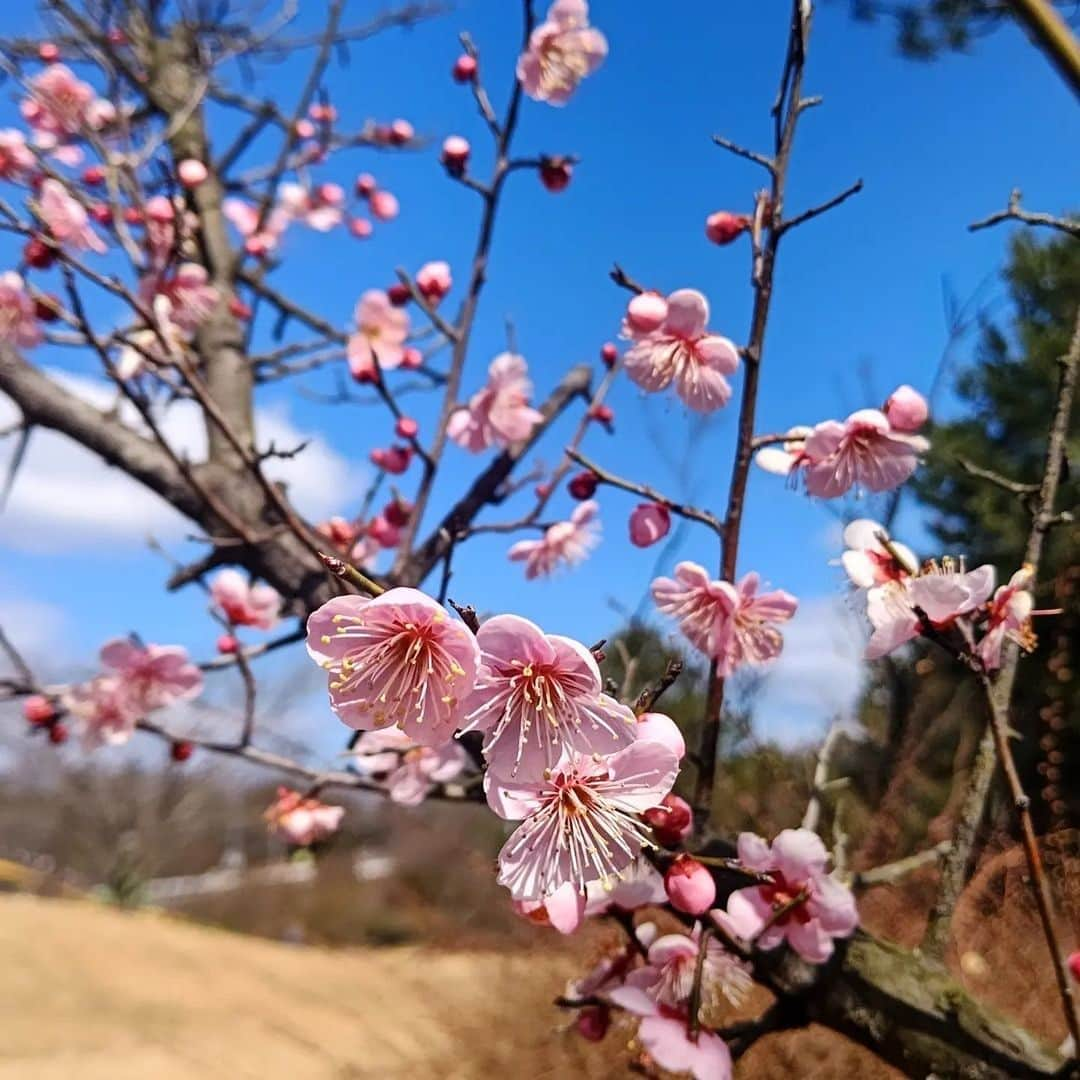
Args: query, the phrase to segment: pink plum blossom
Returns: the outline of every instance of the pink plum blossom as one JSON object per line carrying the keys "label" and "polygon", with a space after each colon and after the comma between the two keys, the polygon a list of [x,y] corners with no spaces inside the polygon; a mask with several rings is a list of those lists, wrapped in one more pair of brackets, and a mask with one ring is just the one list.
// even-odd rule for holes
{"label": "pink plum blossom", "polygon": [[279,786],[276,801],[264,812],[264,818],[272,831],[278,834],[289,844],[296,847],[307,847],[326,840],[337,831],[344,816],[344,808],[325,804],[314,798],[306,798],[296,791]]}
{"label": "pink plum blossom", "polygon": [[1030,650],[1034,644],[1034,636],[1031,628],[1034,600],[1030,589],[1035,578],[1031,566],[1026,565],[1012,575],[1008,584],[997,588],[989,607],[988,622],[984,635],[977,647],[976,652],[986,671],[996,671],[1001,665],[1001,653],[1006,640],[1014,640],[1023,648]]}
{"label": "pink plum blossom", "polygon": [[958,617],[972,614],[986,603],[994,589],[995,571],[992,565],[986,564],[970,572],[955,569],[950,562],[942,568],[934,568],[918,577],[885,583],[869,590],[867,594],[867,617],[874,628],[865,653],[866,659],[878,659],[918,636],[922,632],[924,616],[937,630],[947,628]]}
{"label": "pink plum blossom", "polygon": [[524,561],[526,579],[531,580],[539,576],[549,576],[562,565],[574,566],[583,561],[599,541],[600,524],[598,520],[599,506],[595,501],[589,500],[580,504],[572,513],[569,520],[556,523],[548,527],[541,539],[520,541],[511,546],[508,553],[510,561]]}
{"label": "pink plum blossom", "polygon": [[362,775],[383,784],[390,800],[401,805],[418,806],[437,786],[456,780],[465,770],[469,760],[462,746],[453,741],[437,748],[417,744],[398,727],[363,732],[352,751],[354,767]]}
{"label": "pink plum blossom", "polygon": [[678,772],[678,763],[672,753],[655,742],[636,742],[608,757],[568,753],[551,769],[532,781],[501,781],[490,770],[484,775],[488,803],[499,817],[522,822],[505,844],[499,856],[499,883],[507,887],[515,900],[542,900],[569,882],[581,893],[590,882],[615,880],[650,842],[639,813],[655,805],[670,791]]}
{"label": "pink plum blossom", "polygon": [[675,567],[675,578],[657,578],[652,585],[652,594],[659,610],[677,619],[684,636],[705,655],[716,661],[718,673],[725,678],[743,664],[758,665],[777,657],[783,649],[783,637],[773,624],[785,622],[793,616],[797,607],[797,599],[782,589],[759,594],[759,575],[749,572],[737,585],[711,579],[703,567],[691,562],[681,562]]}
{"label": "pink plum blossom", "polygon": [[188,658],[187,650],[179,646],[139,645],[127,638],[118,638],[105,643],[100,652],[100,660],[107,673],[120,679],[134,706],[142,713],[170,706],[176,702],[190,700],[201,692],[203,685],[203,674]]}
{"label": "pink plum blossom", "polygon": [[21,113],[33,130],[35,144],[45,150],[56,150],[88,129],[98,130],[115,115],[115,109],[110,102],[98,98],[90,85],[78,78],[65,64],[52,64],[28,82],[30,95],[20,103]]}
{"label": "pink plum blossom", "polygon": [[364,291],[357,304],[354,316],[358,330],[349,337],[347,348],[349,366],[355,378],[361,374],[374,377],[378,369],[391,370],[401,365],[404,354],[404,345],[409,333],[409,317],[406,311],[393,305],[385,291],[377,289]]}
{"label": "pink plum blossom", "polygon": [[390,192],[385,190],[377,190],[369,197],[369,208],[372,216],[378,220],[385,222],[390,221],[397,217],[400,211],[399,199]]}
{"label": "pink plum blossom", "polygon": [[414,588],[393,588],[372,599],[355,596],[336,597],[311,614],[307,626],[308,652],[328,672],[331,707],[342,721],[355,729],[380,729],[395,725],[422,746],[440,747],[449,741],[463,720],[465,702],[474,686],[482,657],[476,638],[463,623],[452,619],[439,604]]}
{"label": "pink plum blossom", "polygon": [[632,512],[629,519],[629,529],[631,542],[637,547],[648,547],[660,541],[669,533],[671,526],[671,513],[663,503],[648,502],[639,504]]}
{"label": "pink plum blossom", "polygon": [[847,549],[841,557],[843,568],[854,585],[861,588],[868,588],[908,577],[918,572],[918,561],[913,552],[903,544],[891,540],[883,526],[870,519],[858,519],[849,523],[844,529],[843,540]]}
{"label": "pink plum blossom", "polygon": [[681,289],[667,297],[667,314],[661,325],[649,333],[639,333],[628,321],[625,332],[635,342],[624,354],[624,367],[631,379],[646,391],[658,393],[673,383],[681,400],[690,408],[700,412],[711,412],[727,404],[731,395],[731,388],[725,376],[733,374],[739,366],[739,352],[728,338],[708,333],[709,306],[706,298],[697,290]]}
{"label": "pink plum blossom", "polygon": [[0,342],[22,348],[31,348],[40,344],[43,339],[42,329],[37,319],[34,301],[28,292],[21,276],[12,270],[0,274]]}
{"label": "pink plum blossom", "polygon": [[102,675],[88,682],[71,687],[62,696],[62,703],[75,720],[77,731],[88,750],[104,745],[120,745],[126,743],[134,732],[141,712],[129,692],[125,679],[115,675]]}
{"label": "pink plum blossom", "polygon": [[663,1069],[681,1075],[689,1075],[696,1080],[731,1080],[733,1073],[731,1053],[723,1039],[707,1029],[699,1030],[694,1037],[690,1035],[688,1014],[685,1010],[658,1003],[651,995],[637,986],[626,985],[606,991],[605,997],[614,1004],[641,1018],[638,1031],[638,1039],[653,1061]]}
{"label": "pink plum blossom", "polygon": [[293,216],[284,206],[279,205],[272,209],[261,223],[259,209],[251,203],[239,198],[226,198],[223,203],[222,208],[224,216],[237,230],[244,239],[246,249],[253,254],[265,255],[271,252],[277,247]]}
{"label": "pink plum blossom", "polygon": [[[701,926],[696,923],[689,935],[678,933],[656,937],[654,929],[644,933],[646,926],[639,927],[639,934],[647,948],[646,965],[629,973],[625,985],[642,990],[658,1005],[684,1010],[690,1002],[700,946]],[[703,1004],[711,1008],[721,995],[737,1007],[744,1001],[752,985],[749,966],[731,953],[718,941],[711,936],[706,943],[702,977]]]}
{"label": "pink plum blossom", "polygon": [[61,182],[48,177],[42,184],[38,198],[39,213],[51,236],[63,246],[76,250],[90,250],[100,253],[107,251],[107,247],[90,226],[87,211],[67,190]]}
{"label": "pink plum blossom", "polygon": [[533,389],[527,373],[527,364],[522,356],[507,352],[497,356],[490,365],[487,385],[470,399],[468,406],[452,413],[446,435],[461,446],[474,452],[479,452],[493,445],[503,447],[530,438],[536,425],[543,421],[543,415],[529,405]]}
{"label": "pink plum blossom", "polygon": [[588,6],[585,0],[556,0],[549,9],[546,20],[534,29],[530,36],[527,48],[517,61],[517,76],[526,94],[535,100],[559,106],[567,102],[583,78],[594,72],[606,58],[608,47],[604,34],[588,25]]}
{"label": "pink plum blossom", "polygon": [[914,432],[923,426],[929,415],[929,406],[924,396],[907,384],[903,384],[892,393],[884,405],[883,412],[892,428],[897,431]]}
{"label": "pink plum blossom", "polygon": [[233,626],[251,626],[263,629],[271,629],[278,621],[283,600],[277,590],[266,584],[250,584],[239,571],[229,568],[219,572],[211,582],[210,591],[211,599]]}
{"label": "pink plum blossom", "polygon": [[544,633],[536,624],[513,614],[495,616],[482,624],[476,636],[480,648],[481,664],[473,693],[466,706],[468,728],[485,734],[484,751],[491,775],[531,779],[556,766],[568,750],[606,755],[630,744],[636,737],[636,723],[633,711],[603,693],[599,666],[589,649],[570,638]]}
{"label": "pink plum blossom", "polygon": [[147,279],[140,291],[154,298],[163,298],[165,303],[154,307],[161,317],[168,320],[181,331],[193,333],[210,314],[217,303],[220,294],[218,289],[210,283],[207,269],[198,263],[185,262],[180,264],[173,273],[165,277]]}
{"label": "pink plum blossom", "polygon": [[344,191],[337,184],[323,184],[313,190],[296,183],[282,183],[278,191],[278,207],[291,219],[302,223],[319,232],[327,232],[343,222]]}
{"label": "pink plum blossom", "polygon": [[738,858],[747,868],[771,875],[773,883],[738,890],[729,897],[726,910],[715,909],[711,915],[723,929],[734,936],[765,950],[773,949],[785,941],[804,959],[812,963],[823,963],[833,954],[834,939],[851,936],[859,922],[853,894],[828,874],[826,868],[828,854],[820,838],[808,829],[784,829],[770,845],[755,834],[744,832],[738,837]]}
{"label": "pink plum blossom", "polygon": [[11,180],[20,180],[32,173],[38,162],[28,147],[23,133],[16,128],[0,129],[0,178]]}
{"label": "pink plum blossom", "polygon": [[823,498],[836,498],[855,486],[880,493],[905,483],[918,466],[920,454],[925,452],[929,445],[922,437],[893,430],[884,414],[874,409],[863,409],[851,414],[845,422],[826,421],[817,425],[805,443],[805,482],[808,493]]}

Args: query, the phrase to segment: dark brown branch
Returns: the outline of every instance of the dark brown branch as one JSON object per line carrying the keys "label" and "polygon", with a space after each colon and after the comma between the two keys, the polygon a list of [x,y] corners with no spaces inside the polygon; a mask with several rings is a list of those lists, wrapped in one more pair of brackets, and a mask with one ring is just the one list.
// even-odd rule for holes
{"label": "dark brown branch", "polygon": [[823,203],[808,209],[789,219],[783,220],[777,225],[777,229],[782,233],[801,225],[810,220],[828,212],[862,191],[864,185],[862,179],[859,179],[842,192]]}

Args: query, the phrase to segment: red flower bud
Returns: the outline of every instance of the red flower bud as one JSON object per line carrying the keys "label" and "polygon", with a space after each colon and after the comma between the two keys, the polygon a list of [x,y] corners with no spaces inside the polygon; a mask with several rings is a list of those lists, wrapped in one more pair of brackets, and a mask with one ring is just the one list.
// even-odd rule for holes
{"label": "red flower bud", "polygon": [[236,653],[239,648],[239,643],[235,637],[230,634],[222,634],[217,639],[216,646],[219,653],[227,655]]}
{"label": "red flower bud", "polygon": [[25,698],[22,704],[23,715],[30,724],[36,726],[49,723],[56,717],[56,711],[52,701],[44,695],[36,694]]}
{"label": "red flower bud", "polygon": [[109,206],[103,203],[94,203],[89,210],[89,215],[98,225],[112,225],[112,212]]}
{"label": "red flower bud", "polygon": [[123,46],[128,44],[128,38],[126,33],[122,28],[114,27],[108,30],[106,37],[109,44],[116,46]]}
{"label": "red flower bud", "polygon": [[138,207],[130,206],[124,209],[123,215],[124,221],[130,225],[140,225],[143,221],[143,213]]}
{"label": "red flower bud", "polygon": [[105,178],[105,171],[101,166],[93,165],[84,169],[82,176],[83,183],[89,186],[97,186],[104,182]]}
{"label": "red flower bud", "polygon": [[46,294],[43,296],[35,298],[34,303],[36,317],[43,322],[53,322],[59,317],[61,305],[59,298],[52,294]]}
{"label": "red flower bud", "polygon": [[568,490],[572,497],[582,501],[592,498],[596,491],[598,483],[598,476],[590,470],[583,470],[575,475],[568,483]]}
{"label": "red flower bud", "polygon": [[705,231],[707,238],[718,245],[725,245],[731,243],[750,227],[750,218],[745,215],[741,215],[726,211],[717,211],[707,217]]}
{"label": "red flower bud", "polygon": [[561,157],[542,158],[539,174],[541,182],[549,192],[558,193],[566,189],[571,179],[572,173],[572,167],[569,161]]}
{"label": "red flower bud", "polygon": [[693,829],[693,814],[690,806],[683,798],[670,793],[664,798],[659,806],[648,809],[642,815],[643,820],[652,828],[657,841],[666,847],[677,847]]}
{"label": "red flower bud", "polygon": [[408,287],[402,283],[398,282],[389,286],[386,291],[388,298],[393,306],[400,307],[404,306],[411,300],[411,293]]}
{"label": "red flower bud", "polygon": [[540,483],[534,486],[534,492],[538,500],[539,499],[546,499],[551,493],[551,485],[546,483]]}
{"label": "red flower bud", "polygon": [[46,41],[40,44],[38,51],[39,58],[45,63],[55,63],[59,60],[61,55],[59,47],[54,42]]}
{"label": "red flower bud", "polygon": [[399,497],[385,504],[382,515],[390,525],[400,529],[406,526],[410,519],[413,508],[411,504]]}
{"label": "red flower bud", "polygon": [[55,260],[55,251],[42,239],[35,236],[29,239],[23,249],[23,258],[28,265],[37,269],[48,269]]}
{"label": "red flower bud", "polygon": [[711,907],[716,899],[716,886],[711,874],[705,866],[689,855],[684,854],[677,857],[668,870],[665,876],[665,888],[672,906],[678,910],[691,915],[701,915]]}
{"label": "red flower bud", "polygon": [[377,184],[374,176],[368,173],[362,173],[357,176],[354,185],[356,193],[360,198],[367,198],[375,192],[377,188]]}
{"label": "red flower bud", "polygon": [[402,119],[396,119],[390,124],[389,141],[393,145],[404,145],[411,141],[415,135],[415,130],[412,124],[406,120]]}
{"label": "red flower bud", "polygon": [[603,403],[592,406],[589,410],[588,415],[590,419],[602,423],[606,425],[611,424],[614,419],[614,410],[609,406]]}
{"label": "red flower bud", "polygon": [[249,305],[237,296],[232,296],[229,301],[229,312],[236,319],[245,321],[251,318],[252,310]]}
{"label": "red flower bud", "polygon": [[587,1040],[593,1042],[599,1042],[604,1038],[610,1025],[610,1009],[606,1006],[587,1006],[579,1011],[576,1023],[577,1032]]}
{"label": "red flower bud", "polygon": [[467,140],[460,136],[452,135],[445,139],[442,148],[441,159],[448,172],[453,176],[459,177],[464,174],[471,151],[471,147]]}
{"label": "red flower bud", "polygon": [[185,762],[191,758],[195,748],[193,743],[185,740],[176,740],[171,743],[170,748],[170,755],[173,762],[180,763]]}
{"label": "red flower bud", "polygon": [[607,342],[602,346],[601,353],[601,358],[606,367],[610,368],[614,366],[618,358],[618,353],[617,348],[612,342]]}
{"label": "red flower bud", "polygon": [[456,59],[452,71],[452,76],[455,81],[459,83],[465,83],[475,79],[478,71],[478,65],[477,61],[474,57],[467,54],[463,54]]}
{"label": "red flower bud", "polygon": [[56,722],[49,727],[48,736],[50,743],[57,745],[61,745],[67,741],[69,734],[67,726],[60,722]]}
{"label": "red flower bud", "polygon": [[1070,972],[1075,980],[1080,981],[1080,951],[1076,951],[1069,955],[1067,962]]}
{"label": "red flower bud", "polygon": [[355,217],[350,219],[349,224],[349,229],[350,233],[354,238],[361,239],[367,239],[372,235],[374,228],[370,220],[360,217]]}

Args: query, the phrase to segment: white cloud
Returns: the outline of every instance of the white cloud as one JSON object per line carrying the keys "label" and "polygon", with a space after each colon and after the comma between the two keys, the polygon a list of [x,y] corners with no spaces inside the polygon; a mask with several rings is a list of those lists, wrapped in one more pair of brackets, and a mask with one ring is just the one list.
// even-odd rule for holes
{"label": "white cloud", "polygon": [[757,734],[785,743],[807,742],[818,738],[833,717],[849,715],[862,688],[865,676],[864,646],[865,634],[860,618],[844,598],[828,596],[803,600],[795,617],[784,629],[784,651],[770,670],[759,697],[754,703]]}
{"label": "white cloud", "polygon": [[[30,599],[16,593],[5,592],[0,595],[0,623],[22,656],[35,668],[40,660],[57,655],[57,644],[67,640],[67,613],[59,606],[45,602]],[[9,667],[7,657],[0,660],[6,671]]]}
{"label": "white cloud", "polygon": [[[118,469],[108,467],[91,452],[54,431],[35,430],[8,504],[0,518],[0,543],[11,548],[38,551],[101,544],[137,544],[149,535],[170,540],[190,531],[190,524],[160,498],[138,485]],[[367,478],[367,466],[341,457],[322,437],[302,432],[292,423],[287,404],[281,402],[256,410],[257,445],[265,449],[271,441],[281,450],[291,449],[310,436],[310,444],[294,459],[267,461],[266,472],[272,478],[286,482],[298,510],[316,519],[340,511],[344,502],[361,491]],[[200,411],[193,402],[181,401],[168,408],[159,424],[173,448],[196,461],[205,456],[206,438]],[[104,383],[52,370],[49,375],[100,408],[115,405],[114,391]],[[18,411],[9,399],[0,395],[0,428],[18,420]],[[138,424],[134,409],[125,402],[119,412],[125,423]]]}

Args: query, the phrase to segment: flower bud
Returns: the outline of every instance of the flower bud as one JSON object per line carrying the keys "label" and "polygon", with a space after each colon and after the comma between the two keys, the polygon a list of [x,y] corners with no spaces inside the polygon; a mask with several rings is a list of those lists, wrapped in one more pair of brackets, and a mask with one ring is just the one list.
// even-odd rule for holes
{"label": "flower bud", "polygon": [[886,401],[883,411],[890,425],[899,432],[916,432],[926,421],[929,415],[929,409],[926,399],[909,385],[905,384],[897,388]]}
{"label": "flower bud", "polygon": [[678,910],[691,915],[700,915],[712,907],[716,899],[716,887],[711,874],[705,866],[689,855],[684,854],[678,856],[669,868],[665,876],[665,888],[672,906]]}
{"label": "flower bud", "polygon": [[381,548],[388,549],[397,547],[401,540],[401,530],[390,522],[385,516],[380,514],[371,520],[366,529],[366,535],[377,543]]}
{"label": "flower bud", "polygon": [[583,501],[592,498],[596,491],[598,483],[598,476],[590,470],[583,470],[575,475],[568,483],[568,490],[573,498]]}
{"label": "flower bud", "polygon": [[396,119],[390,124],[389,141],[392,145],[403,145],[411,141],[415,135],[415,130],[412,124],[406,120],[402,119]]}
{"label": "flower bud", "polygon": [[95,203],[89,209],[89,217],[99,225],[110,225],[112,222],[112,213],[110,207],[103,203]]}
{"label": "flower bud", "polygon": [[467,140],[460,136],[452,135],[445,139],[442,148],[441,159],[448,172],[454,176],[460,176],[464,174],[471,151],[471,147]]}
{"label": "flower bud", "polygon": [[216,644],[217,651],[224,655],[228,655],[236,653],[239,648],[239,644],[236,638],[230,634],[223,634],[218,637]]}
{"label": "flower bud", "polygon": [[294,129],[296,136],[301,139],[308,139],[314,137],[316,130],[314,125],[309,119],[300,119],[295,124]]}
{"label": "flower bud", "polygon": [[419,368],[423,365],[423,355],[418,348],[412,347],[407,347],[403,353],[401,364],[401,368],[405,370],[415,370]]}
{"label": "flower bud", "polygon": [[677,847],[693,830],[693,815],[691,807],[683,798],[673,794],[668,794],[659,806],[648,809],[642,815],[643,819],[652,829],[657,842],[669,848]]}
{"label": "flower bud", "polygon": [[327,103],[314,103],[309,108],[308,112],[311,120],[317,123],[328,124],[332,124],[337,118],[337,111],[335,107]]}
{"label": "flower bud", "polygon": [[725,245],[731,243],[747,230],[750,224],[750,218],[745,215],[740,215],[727,211],[718,211],[706,217],[705,234],[709,240],[719,245]]}
{"label": "flower bud", "polygon": [[82,176],[82,182],[88,186],[97,186],[103,183],[105,179],[105,171],[101,166],[93,165],[84,169]]}
{"label": "flower bud", "polygon": [[377,190],[370,196],[369,205],[372,216],[381,221],[389,221],[395,218],[399,212],[399,202],[393,194],[384,190]]}
{"label": "flower bud", "polygon": [[1075,980],[1080,982],[1080,951],[1076,951],[1069,955],[1067,963],[1069,970]]}
{"label": "flower bud", "polygon": [[544,157],[541,162],[539,170],[539,176],[542,184],[549,192],[558,193],[566,189],[570,182],[572,174],[572,164],[563,157]]}
{"label": "flower bud", "polygon": [[661,540],[669,533],[671,526],[671,513],[665,505],[653,502],[639,504],[631,513],[629,520],[629,530],[631,543],[642,548],[651,546]]}
{"label": "flower bud", "polygon": [[371,452],[370,459],[377,467],[392,475],[399,475],[405,472],[410,465],[413,452],[411,447],[395,445],[389,448],[377,448]]}
{"label": "flower bud", "polygon": [[606,425],[610,425],[613,421],[615,416],[614,411],[609,405],[601,403],[591,406],[588,412],[588,418]]}
{"label": "flower bud", "polygon": [[478,62],[474,57],[467,54],[463,54],[457,58],[452,69],[452,76],[455,81],[462,84],[474,80],[476,77],[478,69]]}
{"label": "flower bud", "polygon": [[397,528],[404,528],[409,522],[413,508],[409,502],[400,498],[395,498],[386,504],[381,515],[392,525]]}
{"label": "flower bud", "polygon": [[203,162],[193,158],[181,160],[177,168],[177,175],[182,185],[188,189],[192,189],[200,185],[207,179],[209,174],[206,166]]}
{"label": "flower bud", "polygon": [[56,710],[51,700],[44,695],[37,694],[26,697],[22,704],[23,715],[30,724],[36,726],[49,723],[56,717]]}
{"label": "flower bud", "polygon": [[34,298],[35,315],[41,322],[53,322],[60,316],[61,302],[54,294],[46,294]]}
{"label": "flower bud", "polygon": [[633,297],[628,303],[626,313],[627,322],[634,331],[641,333],[650,333],[658,329],[665,321],[668,311],[667,301],[656,292],[644,292]]}
{"label": "flower bud", "polygon": [[416,420],[407,416],[400,416],[395,423],[395,431],[398,436],[405,439],[411,439],[415,438],[419,430],[419,426]]}
{"label": "flower bud", "polygon": [[427,262],[417,273],[415,280],[418,289],[430,302],[437,305],[449,292],[452,287],[452,277],[449,264],[444,261]]}
{"label": "flower bud", "polygon": [[134,226],[142,225],[144,221],[143,213],[137,206],[127,206],[123,212],[123,219],[126,224]]}
{"label": "flower bud", "polygon": [[235,318],[239,320],[245,321],[251,318],[252,312],[250,306],[238,297],[234,296],[230,298],[228,306],[230,314]]}
{"label": "flower bud", "polygon": [[170,756],[173,762],[180,763],[188,761],[191,757],[194,751],[194,744],[186,740],[176,740],[171,743],[170,748]]}
{"label": "flower bud", "polygon": [[23,258],[28,265],[37,269],[47,269],[52,265],[55,259],[55,251],[38,236],[32,236],[23,248]]}
{"label": "flower bud", "polygon": [[128,38],[126,33],[121,27],[111,27],[107,32],[106,38],[108,43],[115,46],[123,46],[128,44]]}
{"label": "flower bud", "polygon": [[602,361],[606,367],[610,368],[614,366],[618,358],[618,353],[617,348],[612,342],[605,342],[601,349],[601,357]]}
{"label": "flower bud", "polygon": [[535,485],[534,489],[534,493],[537,499],[547,499],[551,493],[551,485],[547,483],[540,483]]}
{"label": "flower bud", "polygon": [[60,722],[55,722],[48,728],[48,736],[50,743],[57,745],[61,745],[66,742],[69,736],[69,732],[67,726]]}
{"label": "flower bud", "polygon": [[360,217],[352,217],[349,222],[349,232],[354,238],[361,239],[366,239],[370,237],[374,231],[373,225],[368,219]]}
{"label": "flower bud", "polygon": [[584,1007],[579,1011],[575,1026],[578,1032],[582,1037],[591,1042],[597,1042],[602,1041],[606,1034],[610,1025],[610,1010],[606,1005]]}
{"label": "flower bud", "polygon": [[354,185],[356,193],[359,197],[368,198],[377,190],[377,184],[373,175],[369,173],[362,173],[357,176]]}
{"label": "flower bud", "polygon": [[387,297],[392,305],[396,307],[401,307],[406,305],[411,299],[411,293],[408,287],[400,281],[389,286],[386,290]]}
{"label": "flower bud", "polygon": [[56,63],[60,58],[61,55],[59,47],[54,43],[50,41],[46,41],[41,43],[38,50],[38,54],[41,61],[48,64]]}

